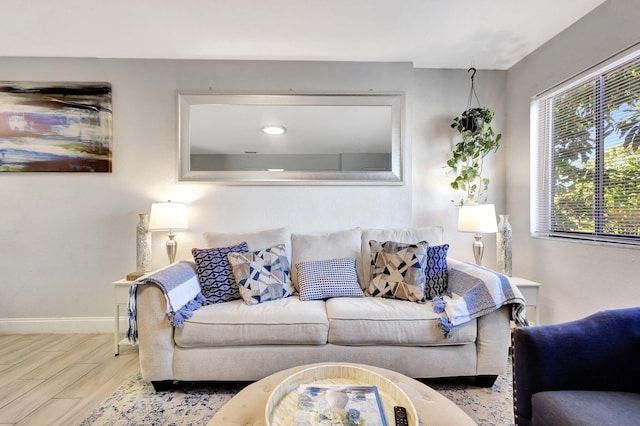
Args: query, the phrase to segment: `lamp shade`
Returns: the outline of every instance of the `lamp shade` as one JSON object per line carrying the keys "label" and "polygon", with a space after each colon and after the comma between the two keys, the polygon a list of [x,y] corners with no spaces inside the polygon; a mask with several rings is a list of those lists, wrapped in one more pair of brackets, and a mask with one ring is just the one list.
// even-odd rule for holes
{"label": "lamp shade", "polygon": [[481,204],[479,205],[475,205],[461,206],[459,210],[458,223],[458,231],[463,232],[486,233],[497,233],[497,222],[494,204]]}
{"label": "lamp shade", "polygon": [[186,204],[175,202],[168,201],[170,202],[152,203],[149,222],[149,231],[165,231],[184,230],[188,229],[188,224],[186,210]]}

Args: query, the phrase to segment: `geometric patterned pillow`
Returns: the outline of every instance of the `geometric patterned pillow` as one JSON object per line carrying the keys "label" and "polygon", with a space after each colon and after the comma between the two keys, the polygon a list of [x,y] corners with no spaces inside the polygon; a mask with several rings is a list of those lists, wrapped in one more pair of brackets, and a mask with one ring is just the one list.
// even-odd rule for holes
{"label": "geometric patterned pillow", "polygon": [[342,258],[322,261],[310,261],[297,263],[296,267],[300,297],[301,301],[316,300],[320,300],[335,297],[364,297],[358,280],[356,266],[356,260],[353,258]]}
{"label": "geometric patterned pillow", "polygon": [[249,306],[272,300],[288,297],[292,295],[294,290],[289,275],[289,263],[286,253],[284,244],[280,244],[273,247],[249,253],[229,253],[227,256],[232,267],[233,273],[238,284],[241,297]]}
{"label": "geometric patterned pillow", "polygon": [[233,252],[248,252],[246,241],[238,245],[229,247],[205,249],[192,249],[192,254],[196,264],[196,270],[202,293],[206,300],[204,304],[207,305],[240,299],[241,298],[237,284],[233,275],[231,266],[227,258],[227,254]]}
{"label": "geometric patterned pillow", "polygon": [[390,241],[382,242],[371,240],[369,244],[371,249],[371,280],[367,292],[374,297],[393,298],[421,303],[425,303],[425,286],[426,278],[425,273],[426,255],[428,244],[424,241],[414,244],[399,243]]}
{"label": "geometric patterned pillow", "polygon": [[448,292],[447,252],[450,244],[443,244],[445,245],[433,246],[429,246],[427,250],[427,257],[425,269],[426,275],[426,283],[425,294],[427,299],[431,299],[435,296],[439,296]]}

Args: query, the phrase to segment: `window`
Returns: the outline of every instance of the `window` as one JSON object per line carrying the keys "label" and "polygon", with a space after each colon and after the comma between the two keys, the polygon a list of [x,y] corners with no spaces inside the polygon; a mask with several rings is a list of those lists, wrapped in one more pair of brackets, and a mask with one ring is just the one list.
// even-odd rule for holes
{"label": "window", "polygon": [[534,150],[532,154],[535,164],[532,170],[532,232],[536,235],[640,245],[640,53],[636,52],[633,56],[617,61],[534,99],[532,106],[532,139]]}

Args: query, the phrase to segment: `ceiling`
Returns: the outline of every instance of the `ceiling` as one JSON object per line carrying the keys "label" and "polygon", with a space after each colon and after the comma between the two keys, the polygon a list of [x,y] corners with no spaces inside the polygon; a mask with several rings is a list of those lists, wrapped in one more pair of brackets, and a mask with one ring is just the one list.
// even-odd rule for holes
{"label": "ceiling", "polygon": [[345,61],[407,61],[419,68],[450,68],[507,69],[605,1],[603,0],[235,0],[8,0],[2,2],[4,20],[0,26],[0,56],[43,57],[138,58]]}

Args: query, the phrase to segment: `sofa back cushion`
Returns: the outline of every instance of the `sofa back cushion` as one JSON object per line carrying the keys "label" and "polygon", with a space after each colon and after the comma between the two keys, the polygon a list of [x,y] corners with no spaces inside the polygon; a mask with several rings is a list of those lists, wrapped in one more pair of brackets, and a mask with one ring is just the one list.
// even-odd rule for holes
{"label": "sofa back cushion", "polygon": [[[318,261],[345,258],[355,258],[357,265],[358,280],[362,288],[363,282],[362,262],[360,261],[361,251],[361,228],[357,228],[326,234],[297,234],[295,233],[291,235],[292,256],[292,265],[308,261]],[[296,289],[298,289],[298,278],[295,266],[291,272],[291,279]]]}
{"label": "sofa back cushion", "polygon": [[443,241],[443,228],[439,226],[431,227],[407,228],[377,229],[363,229],[361,235],[361,257],[363,266],[363,279],[361,282],[362,289],[367,288],[370,282],[371,278],[370,270],[371,254],[369,243],[370,240],[383,241],[391,241],[403,243],[414,244],[424,240],[430,245],[440,245]]}
{"label": "sofa back cushion", "polygon": [[205,244],[207,248],[212,248],[225,247],[240,244],[245,241],[250,252],[261,250],[278,245],[284,244],[288,259],[291,260],[291,232],[286,228],[278,228],[258,232],[248,233],[229,233],[207,232],[204,233]]}

